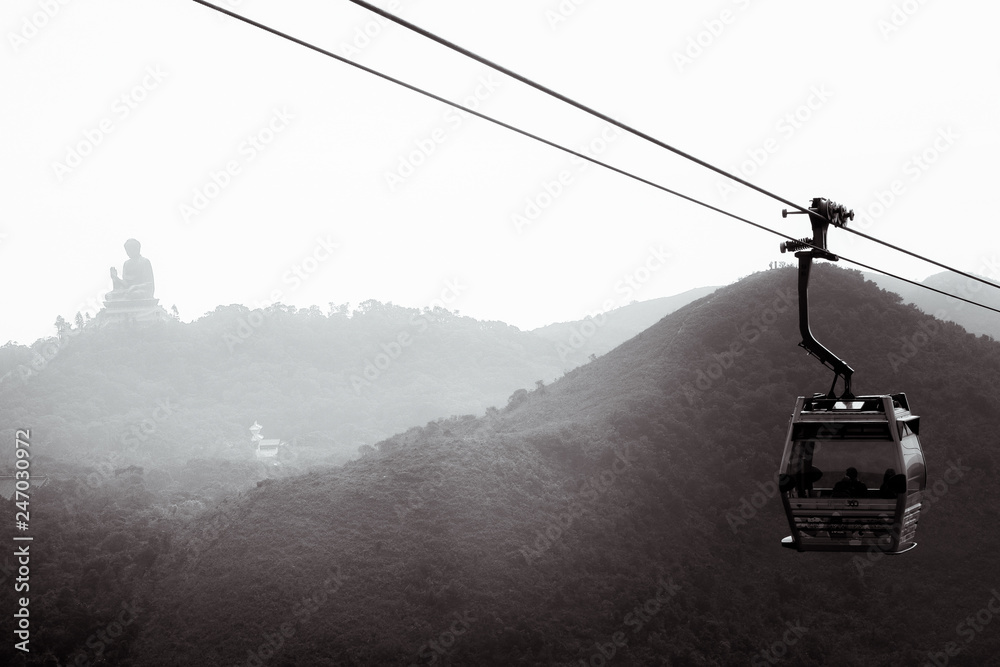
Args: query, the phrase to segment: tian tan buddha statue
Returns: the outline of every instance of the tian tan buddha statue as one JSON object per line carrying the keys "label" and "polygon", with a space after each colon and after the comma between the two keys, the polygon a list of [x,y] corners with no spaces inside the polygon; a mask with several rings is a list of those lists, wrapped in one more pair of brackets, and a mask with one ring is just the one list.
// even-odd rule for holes
{"label": "tian tan buddha statue", "polygon": [[113,290],[105,295],[106,301],[139,300],[151,300],[154,292],[154,282],[153,273],[150,261],[140,255],[140,243],[132,237],[125,242],[124,247],[129,258],[124,264],[120,278],[116,268],[112,266],[110,273],[113,283]]}

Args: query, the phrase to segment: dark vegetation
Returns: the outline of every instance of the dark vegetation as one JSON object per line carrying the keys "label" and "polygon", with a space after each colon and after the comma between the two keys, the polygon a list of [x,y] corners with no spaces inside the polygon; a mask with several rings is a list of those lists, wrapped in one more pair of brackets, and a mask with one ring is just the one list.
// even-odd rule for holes
{"label": "dark vegetation", "polygon": [[[922,313],[852,272],[825,265],[813,269],[813,331],[856,369],[856,392],[906,392],[921,422],[931,490],[914,551],[905,555],[797,554],[777,546],[786,529],[779,501],[770,491],[795,395],[827,390],[831,374],[796,346],[795,271],[787,268],[756,274],[684,307],[593,363],[574,369],[557,382],[511,384],[507,398],[481,416],[443,418],[384,439],[345,465],[255,481],[252,463],[214,458],[159,479],[146,470],[113,471],[95,486],[67,478],[35,492],[38,558],[32,565],[33,664],[65,664],[82,650],[89,664],[184,665],[244,664],[497,665],[922,665],[954,643],[950,665],[989,665],[1000,652],[1000,619],[981,613],[1000,585],[995,569],[997,488],[995,483],[1000,345]],[[121,614],[122,603],[135,604],[136,616],[113,641],[89,640]],[[178,492],[196,473],[217,481],[214,495],[185,500]],[[11,422],[47,414],[36,394],[11,413]],[[304,376],[294,357],[265,371],[280,383],[283,368]],[[310,329],[291,319],[280,336],[308,338]],[[102,367],[81,364],[73,381],[85,385]],[[34,462],[39,467],[64,465],[56,455]],[[13,608],[8,578],[0,604]],[[118,354],[125,367],[149,362]],[[181,422],[176,437],[195,438]],[[232,418],[245,431],[247,417]]]}

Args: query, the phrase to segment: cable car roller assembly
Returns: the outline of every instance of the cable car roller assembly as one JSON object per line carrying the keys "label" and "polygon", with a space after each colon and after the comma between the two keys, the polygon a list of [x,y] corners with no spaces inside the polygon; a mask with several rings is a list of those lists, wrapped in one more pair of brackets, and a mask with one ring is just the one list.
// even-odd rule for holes
{"label": "cable car roller assembly", "polygon": [[[835,202],[816,197],[812,202],[809,214],[814,236],[796,241],[787,241],[780,246],[781,252],[799,251],[795,253],[799,261],[798,287],[800,332],[803,340],[798,344],[836,373],[828,397],[833,398],[838,376],[844,378],[844,392],[841,398],[853,398],[851,391],[851,377],[854,371],[851,367],[816,340],[811,331],[809,323],[808,300],[808,286],[813,258],[839,261],[838,257],[829,252],[826,245],[827,230],[831,223],[838,227],[846,227],[847,219],[854,219],[854,212]],[[784,218],[790,212],[786,208],[782,213]],[[792,215],[801,212],[792,210]]]}

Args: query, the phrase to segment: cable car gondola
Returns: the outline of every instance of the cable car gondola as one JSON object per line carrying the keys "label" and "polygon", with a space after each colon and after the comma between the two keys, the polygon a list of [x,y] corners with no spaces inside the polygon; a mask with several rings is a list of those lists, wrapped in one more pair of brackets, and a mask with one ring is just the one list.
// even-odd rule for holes
{"label": "cable car gondola", "polygon": [[[779,473],[779,487],[791,534],[782,540],[782,546],[803,551],[868,551],[874,548],[887,554],[899,554],[916,547],[915,536],[927,476],[919,440],[919,418],[911,413],[905,393],[857,396],[851,393],[852,368],[817,341],[810,332],[808,308],[808,281],[813,258],[839,260],[825,248],[828,225],[845,226],[854,213],[827,199],[815,198],[809,208],[814,237],[783,243],[780,251],[794,251],[799,261],[798,291],[801,346],[836,373],[829,393],[797,398],[790,422]],[[837,379],[844,378],[844,393],[836,397]]]}

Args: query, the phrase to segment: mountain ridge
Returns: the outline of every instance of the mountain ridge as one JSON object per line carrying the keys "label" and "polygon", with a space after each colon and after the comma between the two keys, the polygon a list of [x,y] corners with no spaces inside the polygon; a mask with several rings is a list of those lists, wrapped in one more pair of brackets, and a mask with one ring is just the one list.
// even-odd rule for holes
{"label": "mountain ridge", "polygon": [[561,359],[569,358],[578,363],[585,363],[591,355],[600,356],[648,328],[667,315],[681,307],[714,292],[718,286],[696,288],[671,296],[631,303],[598,315],[575,321],[553,323],[530,331],[535,334],[554,342]]}

